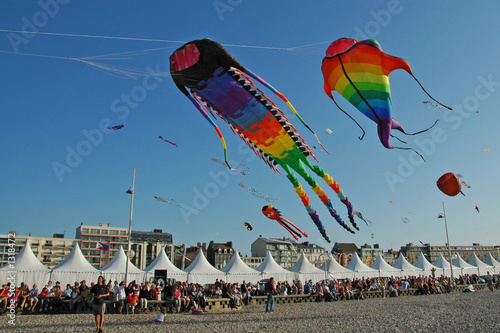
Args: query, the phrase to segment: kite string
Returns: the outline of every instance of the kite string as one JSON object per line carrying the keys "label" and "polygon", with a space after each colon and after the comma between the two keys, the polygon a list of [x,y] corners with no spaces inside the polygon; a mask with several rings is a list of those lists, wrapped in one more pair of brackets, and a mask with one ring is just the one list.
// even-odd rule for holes
{"label": "kite string", "polygon": [[[137,41],[154,42],[169,43],[184,44],[188,41],[170,40],[132,37],[110,36],[97,35],[79,34],[61,33],[34,31],[22,31],[6,29],[0,29],[0,32],[19,33],[25,34],[46,35],[54,36],[73,37],[91,38],[123,40]],[[265,49],[275,50],[294,51],[295,49],[308,47],[323,44],[330,43],[330,41],[326,42],[322,42],[309,44],[285,48],[281,47],[263,46],[250,45],[236,44],[221,44],[225,46],[248,48]]]}

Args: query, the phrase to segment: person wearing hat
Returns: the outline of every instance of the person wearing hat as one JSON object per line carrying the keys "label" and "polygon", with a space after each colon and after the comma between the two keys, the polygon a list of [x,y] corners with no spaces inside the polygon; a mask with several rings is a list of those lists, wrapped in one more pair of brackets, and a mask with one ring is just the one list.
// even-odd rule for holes
{"label": "person wearing hat", "polygon": [[266,312],[269,312],[274,310],[274,303],[275,303],[273,295],[278,293],[275,287],[275,282],[273,277],[271,277],[268,282],[266,282],[264,290],[268,297],[266,303]]}

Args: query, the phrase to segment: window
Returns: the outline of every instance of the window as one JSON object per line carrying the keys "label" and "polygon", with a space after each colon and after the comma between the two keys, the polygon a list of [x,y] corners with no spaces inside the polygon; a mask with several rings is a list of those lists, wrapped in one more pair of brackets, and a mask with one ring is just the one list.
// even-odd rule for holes
{"label": "window", "polygon": [[106,229],[102,229],[101,232],[101,234],[106,235],[108,234],[108,230]]}
{"label": "window", "polygon": [[109,233],[111,235],[118,235],[119,234],[118,230],[110,230]]}
{"label": "window", "polygon": [[88,234],[89,233],[89,229],[87,228],[82,228],[81,231],[82,234]]}
{"label": "window", "polygon": [[122,235],[128,236],[127,235],[127,231],[123,230],[120,230],[119,234]]}
{"label": "window", "polygon": [[98,229],[90,229],[90,234],[100,234],[100,230]]}

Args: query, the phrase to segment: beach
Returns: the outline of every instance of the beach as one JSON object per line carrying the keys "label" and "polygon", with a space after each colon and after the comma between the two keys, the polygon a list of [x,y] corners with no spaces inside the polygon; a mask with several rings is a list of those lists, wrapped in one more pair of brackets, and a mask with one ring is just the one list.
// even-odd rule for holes
{"label": "beach", "polygon": [[[186,313],[167,315],[167,323],[158,323],[152,322],[158,313],[126,315],[109,313],[105,315],[104,332],[232,332],[454,332],[500,332],[500,292],[481,291],[473,293],[455,293],[435,295],[328,302],[322,302],[287,304],[277,304],[273,312],[266,313],[264,306],[251,306],[225,312],[209,312],[202,315],[194,315]],[[0,331],[5,332],[95,332],[94,316],[90,313],[82,314],[52,314],[16,315],[13,325],[9,323],[10,318],[5,314],[0,317]]]}

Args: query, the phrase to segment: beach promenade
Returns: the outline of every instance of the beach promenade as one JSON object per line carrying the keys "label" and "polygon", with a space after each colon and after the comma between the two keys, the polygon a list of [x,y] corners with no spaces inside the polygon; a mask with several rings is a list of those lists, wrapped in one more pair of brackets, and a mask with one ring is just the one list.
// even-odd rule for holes
{"label": "beach promenade", "polygon": [[[274,312],[266,313],[263,305],[222,312],[209,312],[203,315],[181,314],[167,314],[168,323],[155,323],[151,321],[156,317],[157,313],[127,315],[119,314],[106,314],[104,332],[130,332],[137,333],[148,332],[277,332],[469,332],[500,332],[500,291],[482,291],[471,293],[454,293],[433,295],[331,302],[284,304],[277,304]],[[14,325],[8,323],[10,319],[7,315],[0,316],[0,332],[94,332],[95,328],[92,313],[84,314],[50,314],[16,315]]]}

